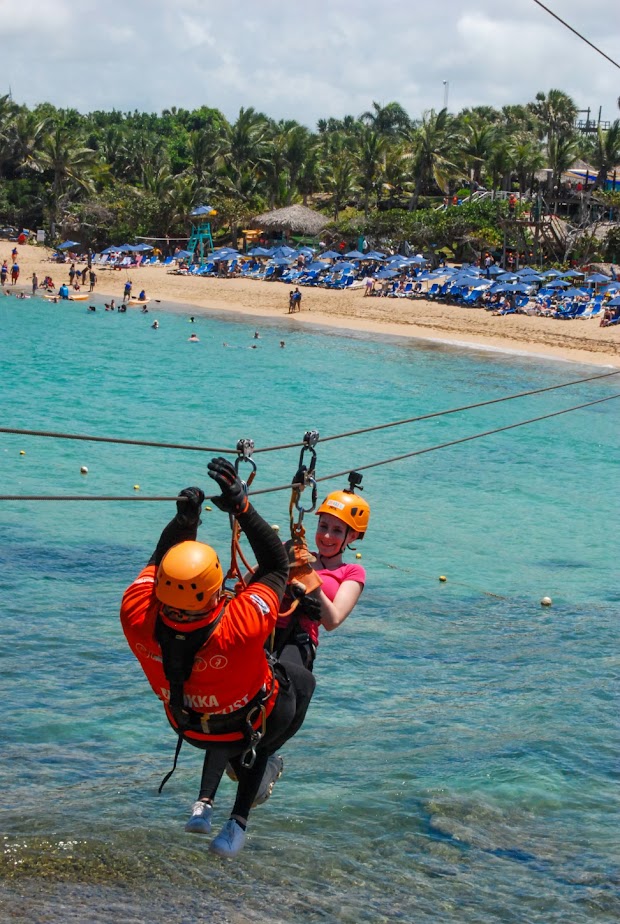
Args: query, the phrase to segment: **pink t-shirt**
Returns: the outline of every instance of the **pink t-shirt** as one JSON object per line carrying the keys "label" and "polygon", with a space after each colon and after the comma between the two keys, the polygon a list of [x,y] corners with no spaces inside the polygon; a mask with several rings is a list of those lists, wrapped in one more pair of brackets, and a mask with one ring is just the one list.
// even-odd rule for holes
{"label": "pink t-shirt", "polygon": [[[321,588],[332,603],[340,587],[346,581],[356,581],[364,586],[366,578],[366,571],[361,565],[353,563],[345,563],[335,570],[323,569],[315,569],[323,583]],[[302,631],[307,632],[314,644],[318,646],[319,634],[319,623],[301,614],[299,624]],[[277,623],[278,628],[285,627],[289,622],[291,617],[280,618]],[[312,553],[318,558],[318,552]]]}

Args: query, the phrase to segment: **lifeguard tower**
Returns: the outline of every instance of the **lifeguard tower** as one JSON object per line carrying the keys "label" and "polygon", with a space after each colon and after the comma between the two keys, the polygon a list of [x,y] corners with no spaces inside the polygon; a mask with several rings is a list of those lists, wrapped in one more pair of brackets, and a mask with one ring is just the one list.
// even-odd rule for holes
{"label": "lifeguard tower", "polygon": [[209,251],[213,251],[213,242],[211,230],[210,217],[217,214],[216,210],[208,205],[199,205],[190,213],[191,227],[190,237],[188,242],[187,249],[191,254],[196,254],[196,258],[195,262],[204,263],[205,256]]}

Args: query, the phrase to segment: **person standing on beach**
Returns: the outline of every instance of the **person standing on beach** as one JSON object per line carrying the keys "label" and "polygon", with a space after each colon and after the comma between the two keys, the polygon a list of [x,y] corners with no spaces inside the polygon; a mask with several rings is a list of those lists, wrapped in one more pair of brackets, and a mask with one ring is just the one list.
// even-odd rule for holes
{"label": "person standing on beach", "polygon": [[131,280],[127,280],[124,287],[123,302],[130,300],[132,288],[132,284]]}
{"label": "person standing on beach", "polygon": [[11,268],[11,284],[15,286],[19,278],[20,270],[19,266],[15,261]]}
{"label": "person standing on beach", "polygon": [[38,289],[38,278],[36,272],[33,272],[32,279],[32,294],[35,295]]}
{"label": "person standing on beach", "polygon": [[91,268],[89,271],[89,280],[90,286],[89,290],[91,293],[94,289],[97,281],[97,277],[95,273]]}
{"label": "person standing on beach", "polygon": [[199,794],[184,829],[189,833],[207,836],[211,831],[214,799],[226,765],[231,764],[238,783],[234,806],[228,821],[209,846],[210,851],[222,857],[235,857],[244,847],[250,809],[269,795],[261,791],[268,758],[301,728],[316,684],[310,671],[293,666],[285,671],[270,660],[263,646],[275,623],[288,576],[288,558],[277,534],[250,504],[246,490],[230,461],[215,457],[208,465],[209,476],[215,480],[221,492],[212,502],[238,522],[255,554],[258,567],[247,586],[231,600],[223,592],[224,573],[215,550],[196,539],[204,493],[195,486],[182,490],[177,503],[177,514],[164,529],[148,564],[124,593],[120,616],[125,637],[157,697],[162,701],[168,720],[178,736],[178,750],[183,740],[205,751]]}
{"label": "person standing on beach", "polygon": [[8,275],[8,266],[6,258],[1,265],[0,270],[0,285],[3,286],[6,282]]}

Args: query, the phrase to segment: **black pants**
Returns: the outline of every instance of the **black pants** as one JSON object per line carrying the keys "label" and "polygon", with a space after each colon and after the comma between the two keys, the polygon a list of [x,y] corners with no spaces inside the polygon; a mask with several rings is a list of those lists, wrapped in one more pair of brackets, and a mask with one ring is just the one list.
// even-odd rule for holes
{"label": "black pants", "polygon": [[299,664],[277,665],[276,670],[280,685],[276,703],[267,720],[265,734],[256,748],[256,760],[251,768],[242,767],[241,757],[246,746],[244,742],[224,743],[215,743],[209,747],[205,754],[199,798],[214,798],[226,765],[230,763],[237,775],[238,787],[234,806],[231,814],[247,818],[258,791],[269,756],[279,750],[299,729],[303,723],[316,683],[314,675]]}

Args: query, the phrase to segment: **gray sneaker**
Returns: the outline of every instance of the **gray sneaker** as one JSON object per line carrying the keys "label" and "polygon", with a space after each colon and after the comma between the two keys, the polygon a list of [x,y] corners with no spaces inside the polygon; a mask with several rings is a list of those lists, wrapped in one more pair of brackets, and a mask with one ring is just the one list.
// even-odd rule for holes
{"label": "gray sneaker", "polygon": [[211,833],[212,825],[212,806],[202,801],[196,801],[193,806],[192,811],[192,815],[185,826],[185,832],[203,835],[207,835]]}
{"label": "gray sneaker", "polygon": [[246,837],[246,833],[240,825],[233,819],[229,819],[220,832],[214,839],[209,846],[209,851],[219,856],[227,858],[231,858],[235,856],[243,849]]}
{"label": "gray sneaker", "polygon": [[280,777],[283,771],[283,759],[278,755],[271,755],[268,760],[258,792],[252,805],[252,807],[262,804],[268,800],[272,793],[276,782]]}

